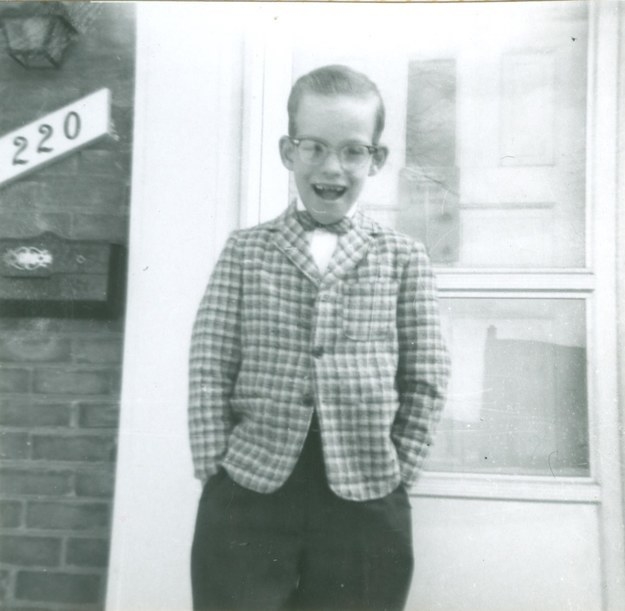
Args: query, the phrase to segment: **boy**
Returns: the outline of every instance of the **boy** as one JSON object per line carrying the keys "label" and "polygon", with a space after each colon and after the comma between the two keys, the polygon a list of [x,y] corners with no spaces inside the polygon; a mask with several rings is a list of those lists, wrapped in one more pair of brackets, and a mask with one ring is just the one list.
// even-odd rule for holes
{"label": "boy", "polygon": [[299,197],[279,218],[256,227],[232,233],[214,270],[195,322],[191,354],[190,397],[190,434],[196,474],[204,483],[192,549],[192,584],[195,609],[234,610],[400,610],[404,607],[412,572],[411,512],[406,488],[415,481],[431,439],[432,427],[443,405],[448,368],[447,354],[441,340],[433,279],[423,246],[392,230],[383,228],[356,209],[356,202],[368,176],[378,173],[387,158],[387,149],[378,143],[384,126],[384,105],[376,86],[365,76],[343,66],[326,66],[298,79],[288,99],[289,133],[279,141],[283,165],[294,174]]}

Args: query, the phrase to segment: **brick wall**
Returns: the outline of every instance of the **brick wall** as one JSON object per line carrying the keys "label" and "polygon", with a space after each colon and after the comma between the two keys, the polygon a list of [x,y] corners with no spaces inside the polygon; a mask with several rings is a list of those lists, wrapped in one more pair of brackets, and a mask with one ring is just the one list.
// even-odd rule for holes
{"label": "brick wall", "polygon": [[[60,609],[95,609],[102,608],[106,583],[114,476],[123,330],[122,319],[107,320],[0,317],[0,608],[9,610]],[[108,138],[0,188],[0,237],[27,237],[49,230],[68,238],[104,240],[125,245],[127,240],[134,77],[134,7],[130,5],[93,5],[84,3],[75,15],[80,33],[59,70],[26,70],[7,55],[4,40],[0,34],[0,134],[11,131],[104,86],[112,90],[112,116],[118,137]]]}

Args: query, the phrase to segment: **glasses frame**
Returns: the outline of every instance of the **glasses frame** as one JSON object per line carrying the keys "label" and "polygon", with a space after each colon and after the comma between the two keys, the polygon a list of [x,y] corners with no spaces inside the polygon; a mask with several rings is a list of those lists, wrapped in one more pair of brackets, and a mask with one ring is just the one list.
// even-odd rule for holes
{"label": "glasses frame", "polygon": [[353,143],[350,145],[354,145],[361,146],[367,149],[369,156],[368,160],[357,166],[350,168],[346,168],[340,154],[344,148],[350,146],[349,143],[343,145],[338,148],[330,146],[328,143],[318,139],[310,137],[297,138],[288,136],[289,141],[296,146],[299,156],[299,146],[302,141],[309,140],[322,145],[327,148],[327,154],[317,163],[312,163],[304,161],[300,156],[300,160],[307,165],[312,166],[317,166],[322,164],[327,158],[332,151],[334,151],[341,165],[344,170],[353,169],[359,169],[365,166],[375,153],[378,152],[380,147],[376,145],[370,145],[358,143]]}

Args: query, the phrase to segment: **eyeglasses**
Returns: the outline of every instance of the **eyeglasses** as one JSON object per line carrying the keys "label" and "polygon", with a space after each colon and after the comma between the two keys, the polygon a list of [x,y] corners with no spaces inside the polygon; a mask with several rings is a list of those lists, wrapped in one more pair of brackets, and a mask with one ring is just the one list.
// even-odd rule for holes
{"label": "eyeglasses", "polygon": [[337,149],[332,147],[325,143],[311,138],[295,138],[289,137],[289,139],[297,148],[299,156],[302,162],[308,165],[314,166],[322,164],[327,158],[331,151],[335,151],[342,168],[347,171],[351,171],[359,169],[366,165],[374,153],[378,150],[378,146],[355,143],[349,143],[344,145]]}

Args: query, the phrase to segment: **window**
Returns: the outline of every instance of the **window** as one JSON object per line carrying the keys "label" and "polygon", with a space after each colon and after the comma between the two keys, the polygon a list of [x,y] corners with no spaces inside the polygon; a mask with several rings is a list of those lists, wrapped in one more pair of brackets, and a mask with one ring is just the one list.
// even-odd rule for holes
{"label": "window", "polygon": [[[502,5],[454,7],[465,11],[464,18],[446,22],[442,12],[433,11],[430,20],[415,24],[413,36],[398,35],[394,50],[335,44],[326,57],[305,38],[295,42],[292,79],[317,66],[339,60],[365,72],[379,85],[389,113],[383,140],[392,148],[386,170],[367,184],[360,203],[369,214],[423,241],[437,269],[445,327],[453,358],[451,395],[427,468],[431,471],[557,476],[588,476],[590,472],[586,337],[587,300],[592,296],[592,275],[586,264],[588,257],[586,218],[586,144],[588,5],[575,3],[506,3]],[[478,42],[476,32],[485,32]]]}

